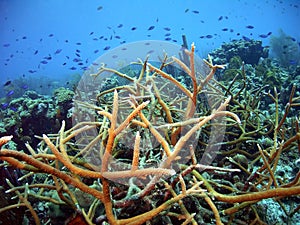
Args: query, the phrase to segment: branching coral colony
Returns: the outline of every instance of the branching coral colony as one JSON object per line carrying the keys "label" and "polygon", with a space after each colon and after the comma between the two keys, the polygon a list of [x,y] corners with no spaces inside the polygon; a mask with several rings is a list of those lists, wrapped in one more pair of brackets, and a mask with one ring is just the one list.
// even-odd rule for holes
{"label": "branching coral colony", "polygon": [[[300,146],[299,120],[288,120],[288,114],[293,107],[299,107],[299,97],[294,97],[295,91],[294,87],[284,112],[280,113],[277,90],[265,94],[261,88],[254,93],[247,89],[246,74],[242,73],[245,79],[243,85],[236,85],[235,79],[228,85],[220,84],[212,78],[216,70],[225,67],[221,65],[213,65],[212,60],[204,61],[210,72],[201,80],[194,63],[194,44],[190,51],[185,50],[189,61],[165,56],[158,68],[147,60],[136,62],[141,68],[140,75],[135,79],[125,74],[102,65],[94,77],[100,76],[105,70],[128,80],[128,84],[99,92],[96,105],[78,101],[76,107],[97,112],[98,116],[96,122],[87,121],[79,123],[69,130],[65,130],[64,121],[58,135],[42,135],[40,147],[36,151],[27,144],[29,154],[15,150],[1,149],[0,158],[3,162],[2,167],[14,167],[28,172],[19,178],[19,182],[27,180],[32,182],[17,186],[7,179],[9,187],[5,194],[14,194],[18,200],[15,204],[0,208],[0,214],[18,207],[26,207],[36,224],[51,223],[50,218],[39,214],[36,199],[60,206],[67,205],[75,212],[74,217],[68,223],[80,220],[82,224],[265,224],[257,203],[264,199],[273,198],[282,208],[287,217],[291,217],[300,210],[299,205],[291,205],[288,210],[283,202],[284,198],[297,198],[300,193],[299,179],[300,175],[299,170],[289,179],[285,179],[277,172],[279,161],[287,154],[294,153],[295,161],[299,158]],[[207,137],[211,131],[211,121],[219,117],[227,118],[227,127],[221,149],[217,156],[219,160],[218,165],[212,166],[197,164],[206,145]],[[207,91],[206,87],[210,87],[211,96],[223,96],[222,89],[228,97],[215,103],[215,110],[199,109],[199,96]],[[271,99],[276,106],[273,121],[261,113],[259,101],[262,96]],[[190,84],[183,84],[166,71],[172,65],[179,67],[190,79]],[[101,162],[97,165],[88,160],[85,156],[90,154]],[[132,142],[131,147],[122,147],[121,142],[124,138]],[[176,99],[167,96],[176,90],[181,93]],[[88,131],[96,128],[98,133],[94,136],[88,136]],[[87,145],[79,147],[81,142],[85,138],[89,140]],[[198,141],[190,142],[198,132],[200,137]],[[271,144],[257,140],[262,137]],[[157,85],[167,80],[169,85]],[[2,139],[4,145],[10,137]],[[221,90],[213,87],[220,86]]]}

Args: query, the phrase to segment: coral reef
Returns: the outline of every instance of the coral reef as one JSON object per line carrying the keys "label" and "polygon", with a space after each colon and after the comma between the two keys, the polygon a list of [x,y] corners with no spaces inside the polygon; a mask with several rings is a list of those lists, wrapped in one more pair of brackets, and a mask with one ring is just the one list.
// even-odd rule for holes
{"label": "coral reef", "polygon": [[[223,45],[219,48],[218,48],[212,52],[210,54],[216,64],[225,64],[229,62],[232,58],[236,57],[237,62],[241,60],[247,64],[255,65],[258,64],[260,58],[266,58],[268,57],[269,49],[265,47],[262,46],[262,42],[261,41],[251,40],[248,41],[244,40],[234,40],[234,41],[227,43],[221,44]],[[240,58],[240,60],[237,59]]]}
{"label": "coral reef", "polygon": [[[237,50],[233,51],[233,50],[228,54],[225,46],[232,46],[232,48],[239,46],[239,52],[248,52],[247,41],[240,40],[224,44],[218,49],[209,54],[219,63],[223,63],[227,62],[227,66],[226,70],[217,71],[216,78],[221,83],[227,84],[233,80],[235,85],[242,85],[245,78],[247,78],[247,84],[251,86],[254,89],[262,89],[267,92],[275,87],[281,94],[279,97],[282,102],[287,102],[292,85],[298,83],[300,80],[299,71],[300,73],[300,66],[293,64],[293,68],[291,71],[291,64],[287,67],[282,67],[278,62],[271,57],[265,57],[269,55],[262,53],[269,51],[266,46],[263,51],[259,53],[259,51],[254,51],[253,54],[258,60],[255,64],[249,63],[249,60],[242,59],[238,54],[233,56],[232,57],[232,52],[238,52]],[[261,104],[269,105],[270,99],[262,99]],[[244,68],[247,77],[243,77],[241,68]],[[296,92],[300,92],[300,88],[296,85]],[[252,57],[249,51],[248,59]],[[286,39],[292,41],[290,37]]]}
{"label": "coral reef", "polygon": [[279,36],[271,35],[270,40],[270,50],[271,56],[275,58],[279,64],[287,69],[291,72],[295,70],[296,66],[299,65],[300,61],[300,51],[299,46],[296,40],[292,37],[286,34],[283,30],[279,30]]}
{"label": "coral reef", "polygon": [[1,110],[2,121],[0,124],[0,135],[3,136],[10,134],[15,136],[14,140],[16,143],[18,149],[26,149],[24,143],[29,143],[35,148],[40,141],[33,136],[38,135],[40,136],[44,133],[54,133],[58,131],[60,127],[60,122],[63,120],[69,120],[67,117],[69,111],[72,107],[72,99],[74,95],[73,91],[61,87],[54,91],[53,97],[43,95],[31,90],[27,90],[22,97],[12,99],[6,109]]}
{"label": "coral reef", "polygon": [[[224,69],[224,65],[215,65],[210,57],[200,65],[195,64],[194,45],[188,50],[182,51],[189,65],[175,57],[163,56],[159,66],[154,65],[147,60],[135,62],[140,71],[135,78],[116,70],[101,65],[96,73],[91,75],[96,86],[102,87],[97,79],[107,71],[128,81],[121,85],[117,83],[97,93],[85,93],[88,99],[94,98],[95,104],[81,100],[80,94],[76,93],[74,109],[84,120],[70,128],[65,127],[68,122],[63,121],[59,133],[40,136],[41,143],[35,148],[26,143],[27,153],[6,148],[0,149],[1,168],[15,167],[28,172],[17,180],[21,181],[30,177],[34,182],[17,185],[7,180],[8,189],[5,193],[14,195],[19,199],[19,203],[0,209],[0,214],[21,206],[26,209],[26,218],[33,223],[55,223],[54,218],[49,217],[50,213],[43,214],[38,205],[39,201],[49,202],[49,209],[53,209],[51,215],[61,215],[61,210],[67,208],[74,213],[65,223],[74,224],[76,220],[83,224],[252,224],[291,223],[299,212],[300,174],[297,164],[299,160],[300,146],[299,115],[293,110],[300,106],[300,98],[295,84],[289,90],[288,98],[281,98],[276,88],[268,87],[270,91],[266,91],[266,87],[259,82],[252,86],[253,82],[249,77],[263,51],[259,43],[255,43],[260,52],[252,61],[247,61],[251,66],[241,63],[244,59],[233,53],[228,59],[236,75],[227,82],[220,82],[214,79],[215,72],[220,69]],[[283,217],[281,221],[274,221],[264,215],[270,205],[263,205],[262,202],[267,200],[279,204]],[[209,97],[206,101],[201,97],[209,93]],[[218,134],[224,132],[224,137],[220,140]],[[283,163],[288,163],[289,167],[282,167]],[[183,83],[176,78],[184,79]]]}

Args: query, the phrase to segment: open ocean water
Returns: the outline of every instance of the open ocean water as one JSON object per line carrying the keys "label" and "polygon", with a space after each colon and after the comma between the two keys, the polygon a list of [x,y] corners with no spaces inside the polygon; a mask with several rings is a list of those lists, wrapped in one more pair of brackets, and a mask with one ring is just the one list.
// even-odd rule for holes
{"label": "open ocean water", "polygon": [[84,1],[78,0],[51,0],[47,1],[37,0],[0,0],[0,85],[0,97],[11,96],[15,90],[21,90],[33,89],[38,92],[46,94],[58,86],[67,85],[69,80],[78,75],[82,75],[95,59],[106,52],[125,43],[144,40],[156,40],[172,42],[182,45],[182,35],[186,35],[189,46],[193,41],[196,46],[196,51],[199,56],[205,58],[209,52],[221,46],[222,43],[229,42],[235,39],[247,39],[262,40],[264,46],[269,45],[270,36],[278,34],[280,29],[292,38],[300,45],[300,0],[266,0],[262,1],[254,0],[247,1],[239,0],[194,1],[190,0],[164,0],[160,1],[122,0],[99,1],[93,0]]}

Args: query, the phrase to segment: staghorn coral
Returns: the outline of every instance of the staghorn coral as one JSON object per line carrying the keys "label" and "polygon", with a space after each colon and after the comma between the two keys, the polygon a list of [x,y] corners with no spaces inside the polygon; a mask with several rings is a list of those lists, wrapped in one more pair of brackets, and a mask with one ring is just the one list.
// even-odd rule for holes
{"label": "staghorn coral", "polygon": [[[210,72],[203,78],[196,77],[200,71],[194,66],[194,45],[190,51],[185,51],[190,60],[188,67],[176,58],[164,58],[159,68],[154,66],[146,60],[137,62],[141,67],[140,76],[136,79],[102,65],[93,76],[98,77],[104,72],[109,71],[128,80],[128,85],[111,88],[99,93],[96,97],[99,105],[94,105],[78,100],[76,107],[84,112],[96,111],[98,116],[96,121],[84,121],[67,130],[64,121],[58,135],[43,135],[40,146],[36,151],[27,145],[31,155],[7,149],[0,150],[0,159],[6,162],[3,166],[13,166],[30,171],[27,176],[34,176],[39,173],[46,173],[45,178],[33,183],[17,187],[8,182],[10,189],[6,192],[15,194],[21,202],[13,207],[25,206],[39,225],[40,221],[34,209],[34,202],[30,202],[31,197],[57,204],[67,205],[83,218],[86,224],[133,224],[160,224],[164,223],[175,224],[264,224],[256,203],[264,199],[271,198],[278,202],[290,218],[300,209],[296,206],[288,211],[282,201],[284,197],[296,197],[300,194],[299,171],[288,180],[282,179],[277,172],[279,160],[292,153],[299,157],[299,122],[287,123],[287,118],[290,110],[300,104],[299,97],[294,97],[296,87],[293,87],[285,112],[280,116],[278,95],[275,88],[274,94],[248,89],[245,70],[241,71],[243,85],[235,85],[235,78],[227,86],[212,79],[215,71],[223,66],[213,65],[211,60],[205,62]],[[197,162],[202,160],[201,156],[212,156],[211,152],[204,152],[205,147],[209,145],[207,136],[213,132],[212,120],[224,116],[228,117],[224,141],[215,142],[210,147],[216,145],[223,146],[217,156],[218,165],[203,165]],[[209,90],[213,97],[225,93],[226,97],[215,103],[215,110],[205,110],[199,102],[199,96]],[[163,70],[165,65],[178,64],[190,80],[185,86]],[[263,98],[271,98],[275,107],[272,120],[260,109],[259,101]],[[81,197],[79,190],[94,197],[88,209],[83,209],[78,201]],[[165,93],[170,93],[179,88],[182,94],[176,98],[169,98]],[[131,140],[132,148],[126,149],[122,148],[122,139]],[[47,190],[55,190],[60,199],[55,199],[46,195]],[[190,139],[201,129],[200,138],[191,145]],[[169,80],[166,92],[162,91],[165,86],[156,87],[163,80]],[[155,138],[159,144],[151,146],[145,139]],[[101,161],[100,165],[95,161],[83,156],[93,156]],[[269,138],[271,143],[267,145],[258,138]],[[95,137],[88,132],[95,128],[98,133]],[[7,211],[11,207],[4,207],[0,212]],[[223,125],[217,122],[217,127],[221,129]],[[158,162],[157,167],[153,167],[153,162]],[[122,179],[127,179],[128,183],[124,184]],[[86,143],[82,149],[78,147]],[[188,160],[181,161],[188,156]],[[146,178],[146,185],[142,184]]]}

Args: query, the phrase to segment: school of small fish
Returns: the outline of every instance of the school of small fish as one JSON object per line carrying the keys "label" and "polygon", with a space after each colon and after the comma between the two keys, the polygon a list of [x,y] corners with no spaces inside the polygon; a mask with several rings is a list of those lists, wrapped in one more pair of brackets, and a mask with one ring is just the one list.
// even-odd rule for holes
{"label": "school of small fish", "polygon": [[[139,27],[131,24],[129,25],[121,23],[114,26],[107,26],[107,28],[109,35],[98,35],[96,30],[90,31],[87,35],[92,41],[99,42],[99,48],[93,50],[93,53],[98,55],[115,47],[108,44],[110,40],[115,40],[122,44],[126,43],[126,38],[120,35],[118,31],[126,29],[129,32],[135,32],[138,30],[144,30],[146,37],[150,38],[154,30],[157,30],[163,34],[163,40],[173,42],[181,42],[172,35],[172,27],[159,25],[159,17],[151,24],[145,27]],[[72,71],[83,71],[87,69],[90,64],[93,64],[87,59],[81,57],[81,46],[85,43],[78,42],[74,42],[74,52],[72,53],[68,52],[62,48],[57,48],[45,55],[43,55],[39,49],[31,49],[33,55],[40,58],[37,67],[28,69],[27,73],[32,74],[37,73],[42,66],[46,67],[56,56],[64,54],[65,61],[61,62],[61,66],[65,67]],[[203,34],[199,35],[199,39],[213,39],[227,32],[231,33],[233,37],[247,41],[254,39],[266,39],[272,35],[273,31],[265,31],[267,32],[253,35],[256,29],[254,24],[244,24],[244,31],[236,31],[232,28],[228,26],[225,26],[215,33]],[[187,8],[183,10],[183,14],[188,14],[195,17],[195,19],[199,18],[200,23],[205,23],[205,20],[201,20],[201,9],[191,9]],[[226,20],[230,20],[230,15],[219,15],[215,17],[215,21],[221,24],[226,24]],[[18,52],[11,53],[8,58],[5,59],[4,66],[8,65],[15,55],[22,53],[17,51]],[[46,37],[42,37],[38,40],[41,44],[46,38],[57,38],[54,33],[49,33]],[[19,42],[27,40],[31,38],[26,36],[22,36],[14,41]],[[9,49],[14,43],[2,43],[2,48]],[[6,96],[10,97],[14,95],[14,89],[7,91]],[[7,80],[3,85],[4,87],[8,87],[12,84],[11,80]],[[104,10],[104,6],[98,6],[96,10],[100,13]],[[290,37],[293,41],[297,42],[300,47],[300,42],[296,38]],[[71,44],[73,43],[68,39],[64,39],[64,43]],[[118,55],[112,55],[113,59],[118,58]],[[25,84],[22,88],[29,88]],[[296,4],[292,7],[299,8]],[[182,32],[185,28],[181,28]],[[126,48],[121,49],[126,51]],[[3,105],[2,108],[7,106]],[[26,73],[22,75],[25,76]]]}

